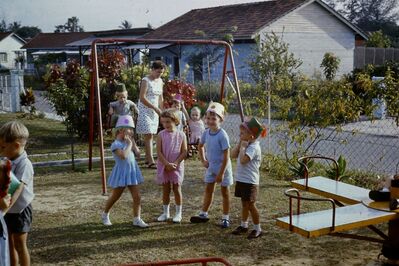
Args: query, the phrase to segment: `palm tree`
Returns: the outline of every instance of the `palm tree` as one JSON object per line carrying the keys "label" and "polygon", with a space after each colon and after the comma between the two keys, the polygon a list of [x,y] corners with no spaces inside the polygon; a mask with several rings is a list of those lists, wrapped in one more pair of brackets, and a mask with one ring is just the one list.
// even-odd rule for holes
{"label": "palm tree", "polygon": [[118,27],[121,29],[131,29],[132,27],[132,25],[129,21],[125,20],[124,20],[120,23],[122,24]]}

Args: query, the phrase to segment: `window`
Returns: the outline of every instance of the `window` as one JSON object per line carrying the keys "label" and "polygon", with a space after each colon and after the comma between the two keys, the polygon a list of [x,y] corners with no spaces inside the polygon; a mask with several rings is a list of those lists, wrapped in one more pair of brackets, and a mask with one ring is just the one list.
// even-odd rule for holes
{"label": "window", "polygon": [[7,53],[0,53],[0,62],[7,62]]}

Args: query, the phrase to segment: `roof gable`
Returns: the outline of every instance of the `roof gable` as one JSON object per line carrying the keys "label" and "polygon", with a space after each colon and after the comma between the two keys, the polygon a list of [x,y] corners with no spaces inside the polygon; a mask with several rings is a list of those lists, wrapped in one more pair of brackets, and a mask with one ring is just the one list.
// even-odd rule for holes
{"label": "roof gable", "polygon": [[[213,39],[222,39],[226,33],[232,33],[235,40],[244,39],[253,39],[260,30],[295,10],[303,7],[309,4],[316,2],[359,35],[366,39],[367,35],[360,29],[351,23],[321,0],[273,0],[271,1],[257,2],[198,9],[194,9],[167,23],[146,35],[145,38],[150,39],[203,39],[204,37],[196,33],[197,30],[204,32],[206,38]],[[238,27],[235,33],[231,31],[234,26]]]}
{"label": "roof gable", "polygon": [[[281,17],[310,0],[276,0],[241,4],[222,6],[192,10],[158,28],[154,31],[146,35],[145,38],[160,39],[199,39],[204,37],[195,33],[196,30],[204,31],[207,38],[213,38],[220,39],[227,33],[232,33],[235,39],[251,39],[251,36],[259,29]],[[230,32],[233,26],[237,27],[236,32]]]}
{"label": "roof gable", "polygon": [[11,35],[18,41],[22,44],[21,45],[25,44],[26,42],[25,40],[16,34],[12,32],[0,32],[0,41],[1,41]]}

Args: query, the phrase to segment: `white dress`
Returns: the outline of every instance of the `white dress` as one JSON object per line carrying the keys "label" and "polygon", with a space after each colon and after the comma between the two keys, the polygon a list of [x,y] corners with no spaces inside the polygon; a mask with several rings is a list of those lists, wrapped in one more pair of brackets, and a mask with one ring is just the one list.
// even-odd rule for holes
{"label": "white dress", "polygon": [[[138,103],[139,115],[138,115],[136,131],[139,134],[156,134],[158,129],[159,121],[159,117],[155,110],[146,106],[139,101]],[[163,92],[163,82],[161,78],[156,79],[152,80],[147,77],[142,78],[147,82],[147,91],[145,96],[148,101],[153,105],[157,107],[159,106],[159,97]]]}

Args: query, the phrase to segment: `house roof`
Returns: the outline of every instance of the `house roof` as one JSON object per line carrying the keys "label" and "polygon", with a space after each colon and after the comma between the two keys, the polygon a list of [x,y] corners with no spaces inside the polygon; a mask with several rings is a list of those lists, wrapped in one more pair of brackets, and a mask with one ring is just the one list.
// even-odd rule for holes
{"label": "house roof", "polygon": [[107,30],[105,31],[80,32],[64,33],[40,33],[30,40],[27,44],[22,47],[25,49],[61,49],[68,48],[67,44],[82,40],[90,37],[97,38],[105,38],[111,36],[118,36],[122,37],[133,36],[141,36],[152,30],[148,28],[135,28],[133,29]]}
{"label": "house roof", "polygon": [[25,40],[16,34],[12,32],[0,32],[0,41],[1,41],[7,37],[11,35],[12,35],[22,43],[25,44],[26,42]]}
{"label": "house roof", "polygon": [[[267,1],[221,6],[192,10],[158,28],[154,31],[146,34],[144,38],[149,39],[203,39],[204,37],[195,32],[200,31],[205,32],[206,38],[213,39],[222,39],[226,33],[232,33],[235,40],[244,39],[253,39],[255,34],[261,29],[296,9],[308,3],[315,2],[320,3],[322,0],[274,0]],[[341,16],[336,12],[332,13],[337,16],[356,32],[360,30]],[[230,30],[236,25],[237,30],[233,32]],[[329,7],[328,11],[334,11]],[[325,4],[321,6],[326,8]]]}

